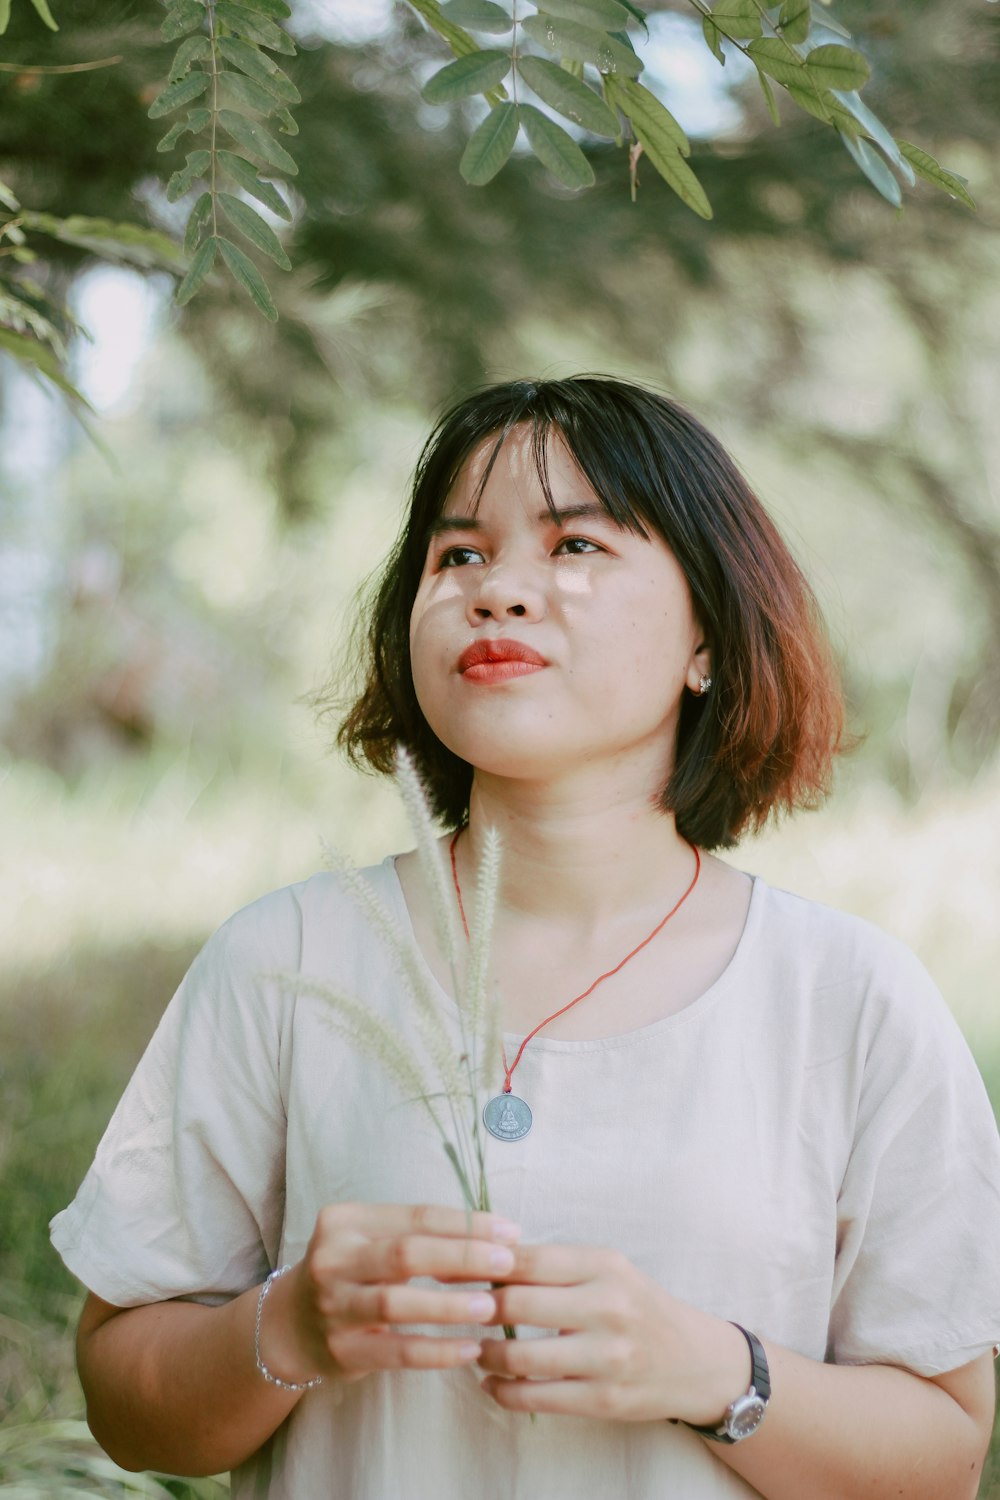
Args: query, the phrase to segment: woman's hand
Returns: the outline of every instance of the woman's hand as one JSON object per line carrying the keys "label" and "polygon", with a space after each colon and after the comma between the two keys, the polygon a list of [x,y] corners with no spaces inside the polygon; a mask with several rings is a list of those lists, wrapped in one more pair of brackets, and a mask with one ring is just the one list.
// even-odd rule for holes
{"label": "woman's hand", "polygon": [[492,1322],[560,1330],[555,1338],[485,1339],[479,1365],[491,1373],[482,1388],[505,1409],[569,1414],[624,1421],[643,1421],[679,1418],[702,1426],[720,1422],[728,1404],[750,1386],[750,1357],[743,1335],[729,1323],[676,1300],[617,1251],[583,1246],[518,1246],[513,1271],[494,1277],[506,1284],[495,1288],[497,1312]]}
{"label": "woman's hand", "polygon": [[480,1343],[464,1339],[396,1333],[394,1324],[487,1324],[496,1312],[496,1300],[486,1291],[442,1290],[408,1285],[411,1277],[430,1277],[442,1282],[490,1282],[514,1264],[509,1246],[521,1231],[493,1215],[441,1207],[345,1203],[322,1209],[304,1258],[270,1289],[261,1320],[261,1355],[270,1371],[284,1380],[301,1382],[319,1373],[352,1382],[377,1369],[434,1369],[470,1364],[480,1353]]}

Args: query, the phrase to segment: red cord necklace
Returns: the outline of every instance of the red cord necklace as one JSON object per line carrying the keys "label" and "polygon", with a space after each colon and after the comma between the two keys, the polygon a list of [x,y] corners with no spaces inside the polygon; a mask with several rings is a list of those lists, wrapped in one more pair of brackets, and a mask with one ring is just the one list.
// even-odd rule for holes
{"label": "red cord necklace", "polygon": [[[695,889],[701,872],[701,862],[698,849],[691,845],[695,858],[695,873],[689,885],[676,903],[649,934],[613,968],[598,976],[587,989],[541,1023],[524,1038],[513,1063],[508,1068],[505,1051],[502,1047],[505,1078],[502,1093],[489,1101],[485,1107],[483,1117],[487,1128],[498,1140],[511,1141],[522,1139],[532,1127],[532,1113],[527,1103],[512,1093],[511,1077],[531,1039],[549,1023],[589,996],[597,986],[617,973],[658,935]],[[449,850],[452,874],[463,928],[468,940],[469,932],[457,869],[455,847],[464,828],[458,828],[451,841]]]}

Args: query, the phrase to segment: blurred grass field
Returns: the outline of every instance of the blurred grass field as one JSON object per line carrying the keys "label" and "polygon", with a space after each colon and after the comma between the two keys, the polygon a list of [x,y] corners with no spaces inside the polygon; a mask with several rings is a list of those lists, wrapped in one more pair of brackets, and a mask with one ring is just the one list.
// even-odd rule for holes
{"label": "blurred grass field", "polygon": [[[107,1462],[81,1428],[82,1400],[73,1367],[72,1332],[82,1293],[48,1246],[47,1220],[73,1196],[123,1085],[200,941],[235,908],[271,887],[302,877],[318,866],[321,835],[365,863],[410,842],[391,790],[332,766],[310,778],[277,765],[243,776],[199,777],[178,761],[82,783],[72,792],[54,776],[14,763],[0,782],[5,859],[0,874],[0,1067],[4,1105],[0,1139],[0,1480],[5,1496],[164,1494],[208,1497],[221,1491],[219,1480],[191,1484],[126,1475]],[[843,791],[823,813],[808,815],[736,851],[732,861],[777,883],[865,915],[911,943],[941,985],[977,1055],[995,1106],[1000,1106],[1000,1022],[996,1002],[1000,955],[1000,775],[914,808],[904,808],[886,790]],[[1000,1500],[1000,1431],[981,1490],[982,1500]]]}

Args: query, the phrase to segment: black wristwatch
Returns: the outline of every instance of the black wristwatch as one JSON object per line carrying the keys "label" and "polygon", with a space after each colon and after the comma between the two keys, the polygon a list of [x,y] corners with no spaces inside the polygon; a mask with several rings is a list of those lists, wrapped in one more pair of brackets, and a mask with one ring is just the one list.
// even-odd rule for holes
{"label": "black wristwatch", "polygon": [[722,1424],[717,1427],[706,1427],[687,1424],[694,1431],[722,1443],[736,1443],[752,1435],[759,1427],[764,1417],[771,1390],[768,1364],[764,1348],[755,1335],[734,1323],[747,1341],[752,1356],[752,1380],[748,1391],[734,1400],[727,1408]]}

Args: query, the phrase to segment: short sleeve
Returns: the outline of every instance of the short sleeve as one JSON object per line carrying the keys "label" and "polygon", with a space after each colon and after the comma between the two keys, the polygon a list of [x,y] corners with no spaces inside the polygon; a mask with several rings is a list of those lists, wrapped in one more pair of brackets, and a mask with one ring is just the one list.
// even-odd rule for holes
{"label": "short sleeve", "polygon": [[301,951],[301,918],[293,887],[265,897],[232,917],[203,947],[166,1010],[112,1118],[74,1203],[51,1221],[52,1241],[70,1271],[89,1289],[113,1305],[128,1306],[186,1296],[210,1302],[225,1300],[261,1280],[278,1255],[283,1213],[286,1123],[280,1084],[280,1056],[285,1013],[292,1002],[269,976],[297,969]]}
{"label": "short sleeve", "polygon": [[995,1118],[981,1077],[960,1031],[929,976],[912,954],[894,944],[888,953],[891,963],[876,974],[858,1042],[865,1051],[856,1133],[838,1201],[838,1244],[828,1359],[847,1364],[876,1362],[900,1365],[926,1377],[961,1366],[1000,1342],[1000,1145]]}

